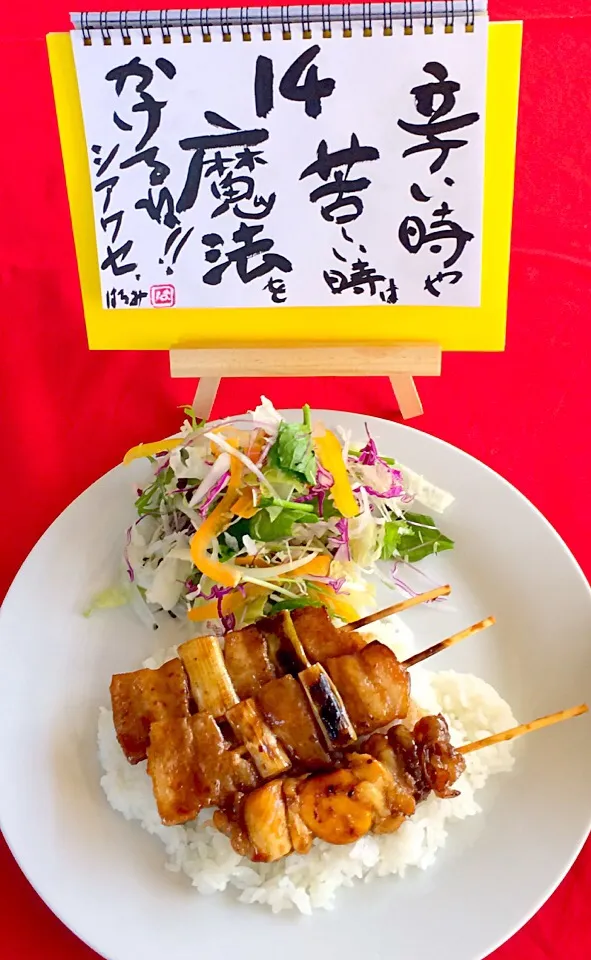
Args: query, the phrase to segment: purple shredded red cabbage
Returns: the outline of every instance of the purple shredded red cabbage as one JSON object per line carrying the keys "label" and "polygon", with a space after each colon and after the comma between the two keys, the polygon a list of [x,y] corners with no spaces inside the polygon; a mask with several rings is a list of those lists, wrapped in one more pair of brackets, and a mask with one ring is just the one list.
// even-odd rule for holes
{"label": "purple shredded red cabbage", "polygon": [[321,465],[318,465],[316,480],[316,486],[325,489],[330,489],[334,484],[334,478],[332,474]]}
{"label": "purple shredded red cabbage", "polygon": [[380,464],[390,474],[391,480],[390,486],[385,492],[380,492],[368,485],[361,485],[360,489],[364,489],[369,495],[379,498],[388,499],[408,496],[405,494],[403,478],[401,471],[394,468],[389,465],[379,456],[376,444],[369,432],[367,424],[365,425],[368,441],[360,452],[357,462],[364,465],[373,466]]}
{"label": "purple shredded red cabbage", "polygon": [[404,496],[404,490],[403,477],[401,472],[389,466],[378,458],[378,461],[384,465],[390,474],[392,483],[386,491],[380,492],[368,485],[361,487],[370,495],[379,498],[387,499]]}
{"label": "purple shredded red cabbage", "polygon": [[[421,591],[417,591],[396,575],[401,561],[394,562],[390,573],[393,584],[410,597],[414,597],[419,596]],[[415,572],[419,574],[431,584],[435,587],[439,585],[422,571],[411,564],[407,563],[405,565],[409,567]],[[440,596],[426,602],[428,604],[446,602],[448,598],[444,596]]]}
{"label": "purple shredded red cabbage", "polygon": [[230,593],[236,588],[232,587],[222,587],[214,584],[209,593],[206,593],[199,587],[199,598],[208,601],[214,599],[218,600],[218,602],[225,596]]}
{"label": "purple shredded red cabbage", "polygon": [[336,550],[334,559],[341,561],[350,561],[351,557],[349,541],[349,533],[348,520],[344,518],[340,518],[336,525],[338,535],[334,537],[329,538],[328,545]]}
{"label": "purple shredded red cabbage", "polygon": [[158,468],[155,472],[155,476],[159,475],[170,466],[170,457],[166,451],[163,452],[156,454],[156,458],[161,457],[159,456],[164,456],[165,459],[159,464]]}
{"label": "purple shredded red cabbage", "polygon": [[227,615],[220,615],[220,620],[224,630],[224,634],[235,630],[236,626],[236,618],[234,614],[235,613],[231,613]]}
{"label": "purple shredded red cabbage", "polygon": [[225,471],[212,487],[202,502],[198,507],[198,511],[203,519],[205,518],[208,509],[212,502],[218,494],[228,482],[230,477],[230,471]]}
{"label": "purple shredded red cabbage", "polygon": [[316,479],[316,483],[310,488],[308,493],[294,499],[294,501],[299,503],[308,502],[316,498],[318,499],[318,512],[321,517],[323,512],[325,498],[328,491],[334,484],[334,479],[331,473],[318,464]]}
{"label": "purple shredded red cabbage", "polygon": [[128,556],[128,549],[131,543],[132,529],[144,520],[147,516],[143,515],[136,520],[126,531],[126,541],[123,552],[123,555],[127,573],[129,579],[132,584],[135,580],[135,573]]}
{"label": "purple shredded red cabbage", "polygon": [[308,578],[311,582],[322,583],[331,587],[335,593],[341,593],[346,581],[346,577],[336,578],[317,576],[309,576]]}
{"label": "purple shredded red cabbage", "polygon": [[[186,483],[182,487],[177,485],[178,486],[174,489],[166,492],[166,496],[172,496],[176,494],[181,493],[187,497],[196,489],[198,485],[194,484],[191,486],[187,486]],[[180,485],[181,480],[177,481]]]}
{"label": "purple shredded red cabbage", "polygon": [[127,529],[126,536],[126,542],[123,553],[127,574],[130,582],[133,583],[135,580],[135,574],[132,566],[129,560],[128,553],[128,547],[130,546],[131,542],[132,529],[135,524],[133,524]]}
{"label": "purple shredded red cabbage", "polygon": [[366,422],[365,427],[368,438],[368,442],[361,450],[358,458],[358,462],[370,466],[374,465],[379,458],[376,444],[370,434],[370,433]]}
{"label": "purple shredded red cabbage", "polygon": [[222,603],[224,597],[238,589],[243,596],[246,596],[245,586],[240,584],[236,587],[221,587],[214,584],[209,593],[200,592],[199,597],[206,601],[214,599],[217,600],[217,607],[218,617],[225,633],[233,631],[236,626],[236,619],[234,613],[224,614]]}

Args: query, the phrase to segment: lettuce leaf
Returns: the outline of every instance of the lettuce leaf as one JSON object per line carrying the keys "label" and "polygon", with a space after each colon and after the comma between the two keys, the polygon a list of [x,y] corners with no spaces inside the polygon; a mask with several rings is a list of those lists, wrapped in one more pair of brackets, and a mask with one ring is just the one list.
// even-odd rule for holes
{"label": "lettuce leaf", "polygon": [[302,505],[303,509],[297,509],[300,505],[291,503],[287,509],[281,509],[277,515],[275,507],[264,508],[258,511],[249,521],[249,533],[253,540],[260,541],[275,541],[288,539],[292,536],[293,527],[296,522],[313,523],[320,519],[317,514],[309,512],[306,505]]}
{"label": "lettuce leaf", "polygon": [[388,520],[385,525],[381,559],[386,560],[399,558],[412,562],[416,562],[430,555],[454,548],[454,541],[442,533],[430,516],[408,512],[403,519],[396,519]]}
{"label": "lettuce leaf", "polygon": [[83,612],[83,617],[88,618],[96,611],[102,609],[111,609],[123,606],[128,604],[130,600],[129,586],[112,586],[105,589],[93,597],[89,605]]}

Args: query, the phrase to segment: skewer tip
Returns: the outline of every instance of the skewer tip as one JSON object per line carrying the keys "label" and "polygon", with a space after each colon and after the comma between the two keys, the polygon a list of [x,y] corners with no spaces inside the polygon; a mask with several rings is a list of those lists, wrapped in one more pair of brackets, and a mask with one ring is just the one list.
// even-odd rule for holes
{"label": "skewer tip", "polygon": [[347,624],[340,628],[344,631],[356,630],[372,623],[402,612],[415,606],[424,603],[443,597],[448,596],[451,592],[451,586],[448,584],[444,584],[424,593],[413,596],[362,618],[351,623]]}
{"label": "skewer tip", "polygon": [[414,655],[403,661],[403,665],[408,668],[417,664],[469,637],[491,626],[496,622],[494,616],[489,616],[483,620],[456,634]]}
{"label": "skewer tip", "polygon": [[579,716],[588,712],[589,708],[585,702],[576,706],[550,714],[493,735],[478,741],[467,744],[459,748],[459,753],[466,754],[490,746],[509,741],[538,729],[553,725]]}

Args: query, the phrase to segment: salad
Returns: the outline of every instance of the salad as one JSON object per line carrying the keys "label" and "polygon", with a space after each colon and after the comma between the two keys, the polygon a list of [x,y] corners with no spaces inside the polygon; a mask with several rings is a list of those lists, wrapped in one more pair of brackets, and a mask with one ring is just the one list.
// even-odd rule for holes
{"label": "salad", "polygon": [[342,429],[334,432],[312,418],[309,406],[304,406],[300,422],[287,422],[264,397],[253,412],[209,423],[198,422],[190,407],[178,436],[135,447],[125,455],[124,463],[146,456],[152,469],[144,485],[136,491],[137,520],[127,529],[124,556],[127,586],[95,601],[97,606],[110,606],[134,598],[154,626],[163,611],[221,634],[278,611],[308,605],[325,606],[332,615],[350,623],[373,604],[374,588],[367,578],[373,573],[396,589],[411,592],[399,577],[399,564],[414,564],[427,556],[452,548],[454,542],[441,532],[432,517],[416,509],[415,500],[441,514],[454,498],[387,456],[380,454],[369,432],[358,447]]}

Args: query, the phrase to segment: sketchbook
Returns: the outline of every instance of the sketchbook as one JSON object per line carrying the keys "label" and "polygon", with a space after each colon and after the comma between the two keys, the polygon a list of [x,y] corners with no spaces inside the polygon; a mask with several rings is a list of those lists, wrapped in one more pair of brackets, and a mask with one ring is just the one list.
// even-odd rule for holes
{"label": "sketchbook", "polygon": [[503,349],[505,335],[521,30],[519,23],[490,23],[482,2],[402,3],[73,15],[72,33],[49,35],[48,44],[89,342],[97,349],[168,349],[181,346],[265,343],[436,341],[445,349]]}

